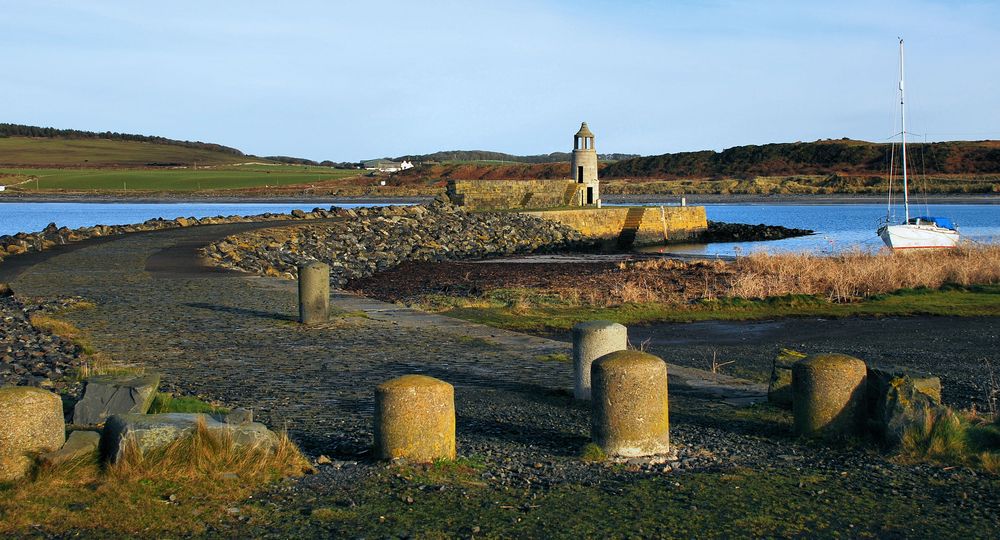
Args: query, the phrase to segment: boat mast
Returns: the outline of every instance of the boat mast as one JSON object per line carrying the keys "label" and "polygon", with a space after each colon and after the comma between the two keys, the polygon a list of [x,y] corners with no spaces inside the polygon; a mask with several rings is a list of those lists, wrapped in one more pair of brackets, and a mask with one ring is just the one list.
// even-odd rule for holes
{"label": "boat mast", "polygon": [[908,190],[907,168],[906,147],[906,133],[904,95],[904,62],[903,39],[899,37],[900,55],[900,80],[899,84],[901,113],[902,157],[902,167],[904,194],[904,201],[905,223],[909,223]]}

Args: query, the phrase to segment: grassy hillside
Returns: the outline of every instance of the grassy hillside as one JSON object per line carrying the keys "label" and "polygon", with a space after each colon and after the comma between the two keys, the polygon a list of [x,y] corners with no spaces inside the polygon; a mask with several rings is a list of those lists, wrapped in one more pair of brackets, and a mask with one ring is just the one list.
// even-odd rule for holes
{"label": "grassy hillside", "polygon": [[[600,173],[606,194],[883,194],[889,189],[888,170],[890,147],[885,144],[848,140],[735,147],[719,152],[709,151],[678,153],[600,163]],[[1000,193],[1000,141],[954,142],[908,145],[910,170],[914,172],[914,189],[928,193]],[[402,183],[411,182],[443,183],[449,180],[540,179],[570,178],[570,172],[567,163],[527,164],[466,162],[433,164],[417,167],[395,177],[394,181]],[[891,187],[897,192],[902,189],[898,181]]]}
{"label": "grassy hillside", "polygon": [[55,167],[137,167],[173,165],[213,165],[230,164],[256,160],[243,155],[206,148],[185,147],[177,145],[125,140],[44,138],[28,137],[0,137],[0,166]]}

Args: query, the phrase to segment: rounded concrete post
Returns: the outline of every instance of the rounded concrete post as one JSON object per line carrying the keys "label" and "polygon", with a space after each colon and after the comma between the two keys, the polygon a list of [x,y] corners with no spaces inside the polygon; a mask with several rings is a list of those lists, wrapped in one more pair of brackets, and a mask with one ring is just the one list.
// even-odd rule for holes
{"label": "rounded concrete post", "polygon": [[326,322],[329,317],[329,306],[330,288],[329,281],[330,269],[327,264],[315,261],[298,265],[299,282],[299,302],[300,322],[304,324],[312,324]]}
{"label": "rounded concrete post", "polygon": [[34,387],[0,387],[0,469],[0,482],[12,481],[23,477],[30,471],[32,464],[31,454],[58,450],[65,443],[65,427],[61,400],[56,394]]}
{"label": "rounded concrete post", "polygon": [[832,436],[858,434],[863,424],[865,408],[867,367],[863,360],[840,354],[822,354],[809,357],[792,365],[792,378],[793,410],[795,432],[800,435],[811,436]]}
{"label": "rounded concrete post", "polygon": [[658,357],[643,352],[626,350],[611,353],[600,358],[592,364],[593,397],[592,402],[592,440],[607,454],[613,456],[637,457],[666,453],[669,449],[668,380],[666,363]]}
{"label": "rounded concrete post", "polygon": [[378,385],[376,389],[375,420],[374,428],[376,453],[379,459],[391,460],[401,458],[415,462],[429,462],[439,459],[454,459],[456,455],[456,422],[453,386],[443,381],[423,375],[405,375]]}
{"label": "rounded concrete post", "polygon": [[591,399],[591,365],[597,358],[613,352],[627,349],[627,328],[620,324],[608,321],[590,321],[576,324],[572,330],[574,375],[575,373],[574,396],[578,399],[587,400]]}

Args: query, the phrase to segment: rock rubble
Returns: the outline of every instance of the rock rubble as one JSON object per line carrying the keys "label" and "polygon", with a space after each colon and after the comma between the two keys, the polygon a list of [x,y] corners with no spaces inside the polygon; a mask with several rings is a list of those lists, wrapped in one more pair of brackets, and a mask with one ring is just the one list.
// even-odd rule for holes
{"label": "rock rubble", "polygon": [[427,206],[398,206],[334,210],[340,221],[290,228],[266,229],[228,237],[205,248],[204,254],[221,266],[264,275],[295,277],[298,263],[316,260],[329,264],[331,285],[342,288],[349,279],[366,277],[391,268],[405,261],[435,261],[482,258],[512,254],[587,248],[591,245],[582,234],[561,224],[521,214],[504,212],[474,213],[443,203]]}

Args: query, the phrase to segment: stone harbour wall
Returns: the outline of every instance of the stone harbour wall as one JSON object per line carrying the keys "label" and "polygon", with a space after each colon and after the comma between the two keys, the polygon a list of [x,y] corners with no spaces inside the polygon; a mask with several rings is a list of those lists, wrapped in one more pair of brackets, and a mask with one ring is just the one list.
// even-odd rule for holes
{"label": "stone harbour wall", "polygon": [[513,180],[501,181],[451,180],[447,188],[447,194],[452,203],[470,210],[491,210],[514,209],[549,208],[570,205],[579,185],[574,180]]}
{"label": "stone harbour wall", "polygon": [[407,261],[436,261],[477,258],[524,253],[586,248],[592,245],[582,234],[562,224],[516,213],[504,212],[469,212],[462,208],[439,201],[431,206],[400,206],[340,210],[336,213],[344,220],[273,229],[262,229],[228,237],[207,247],[203,252],[218,265],[264,275],[295,277],[299,263],[316,260],[329,264],[331,285],[342,288],[349,279],[369,276]]}
{"label": "stone harbour wall", "polygon": [[528,215],[557,222],[571,227],[587,237],[601,240],[622,242],[627,236],[634,235],[631,242],[624,242],[630,245],[651,245],[667,243],[689,241],[697,239],[708,229],[708,225],[704,207],[687,206],[683,207],[612,207],[538,211],[524,212]]}

